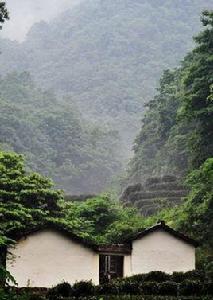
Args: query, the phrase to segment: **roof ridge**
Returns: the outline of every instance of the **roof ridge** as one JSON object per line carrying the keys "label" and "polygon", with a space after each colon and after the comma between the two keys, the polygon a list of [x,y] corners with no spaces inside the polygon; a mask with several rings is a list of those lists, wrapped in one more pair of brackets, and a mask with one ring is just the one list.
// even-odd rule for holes
{"label": "roof ridge", "polygon": [[189,244],[193,245],[194,247],[198,247],[199,245],[198,241],[195,240],[184,234],[183,233],[176,230],[167,225],[165,221],[161,220],[154,225],[143,230],[138,232],[130,237],[123,242],[125,243],[129,243],[140,238],[142,238],[150,233],[151,233],[157,230],[162,229],[174,236],[184,241]]}

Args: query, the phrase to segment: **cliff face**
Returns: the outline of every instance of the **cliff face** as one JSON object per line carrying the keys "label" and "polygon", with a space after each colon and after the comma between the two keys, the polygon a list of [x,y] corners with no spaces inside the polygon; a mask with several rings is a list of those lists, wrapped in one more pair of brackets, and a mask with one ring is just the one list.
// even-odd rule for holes
{"label": "cliff face", "polygon": [[182,183],[180,179],[174,176],[164,176],[162,177],[155,177],[147,179],[144,184],[139,183],[135,185],[130,186],[126,188],[121,197],[121,201],[125,203],[125,204],[129,206],[133,206],[137,208],[143,216],[148,216],[153,214],[163,208],[168,207],[172,207],[176,205],[181,203],[182,199],[187,195],[187,190]]}

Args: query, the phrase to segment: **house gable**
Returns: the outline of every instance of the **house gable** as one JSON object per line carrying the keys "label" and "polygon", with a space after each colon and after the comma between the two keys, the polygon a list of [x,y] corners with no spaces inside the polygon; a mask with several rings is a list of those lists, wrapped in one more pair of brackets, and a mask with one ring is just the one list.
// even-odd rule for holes
{"label": "house gable", "polygon": [[180,232],[175,230],[167,225],[166,225],[164,221],[160,221],[157,225],[153,226],[142,231],[130,237],[129,239],[125,240],[125,243],[131,243],[135,240],[141,239],[149,234],[159,230],[163,231],[169,234],[177,239],[181,240],[181,241],[186,243],[195,247],[199,247],[199,243],[193,239],[187,236]]}
{"label": "house gable", "polygon": [[168,273],[172,273],[175,271],[181,271],[183,272],[195,269],[195,249],[198,244],[197,242],[174,230],[168,226],[163,222],[160,223],[139,233],[127,241],[131,244],[132,250],[131,257],[126,259],[126,267],[127,271],[126,276],[142,273],[147,273],[151,271],[162,271]]}
{"label": "house gable", "polygon": [[15,277],[19,287],[24,287],[28,286],[33,287],[51,287],[63,281],[67,281],[71,283],[82,280],[92,280],[96,285],[99,281],[99,256],[92,247],[89,247],[87,243],[83,243],[81,240],[72,238],[64,232],[63,232],[50,228],[36,231],[19,239],[15,246],[9,249],[8,253],[12,253],[12,256],[8,254],[7,257],[7,270]]}

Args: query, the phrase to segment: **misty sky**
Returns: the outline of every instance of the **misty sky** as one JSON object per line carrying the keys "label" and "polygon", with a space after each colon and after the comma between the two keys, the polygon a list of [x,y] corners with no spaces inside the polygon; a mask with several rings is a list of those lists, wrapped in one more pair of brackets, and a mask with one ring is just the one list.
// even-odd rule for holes
{"label": "misty sky", "polygon": [[10,21],[5,23],[2,32],[1,30],[1,35],[9,38],[13,40],[23,41],[28,31],[32,25],[36,22],[43,20],[48,21],[55,17],[58,14],[80,2],[82,0],[6,0],[7,5],[10,15]]}

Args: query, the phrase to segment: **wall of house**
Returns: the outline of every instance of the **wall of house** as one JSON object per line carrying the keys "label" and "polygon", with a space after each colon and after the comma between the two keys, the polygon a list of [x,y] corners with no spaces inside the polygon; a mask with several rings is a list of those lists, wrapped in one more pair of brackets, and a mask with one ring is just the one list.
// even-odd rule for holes
{"label": "wall of house", "polygon": [[97,285],[99,281],[99,256],[92,250],[83,246],[83,245],[71,240],[62,234],[52,230],[45,230],[33,234],[18,242],[14,248],[9,249],[13,256],[7,254],[7,270],[13,275],[17,282],[19,287],[51,287],[63,281],[67,281],[71,283],[82,280],[91,280]]}
{"label": "wall of house", "polygon": [[125,257],[124,264],[125,276],[143,273],[147,273],[151,271],[163,271],[167,273],[171,273],[175,271],[182,271],[184,272],[195,269],[195,248],[192,246],[174,237],[166,232],[162,230],[158,230],[143,237],[143,238],[133,241],[132,248],[132,253],[131,257]]}

